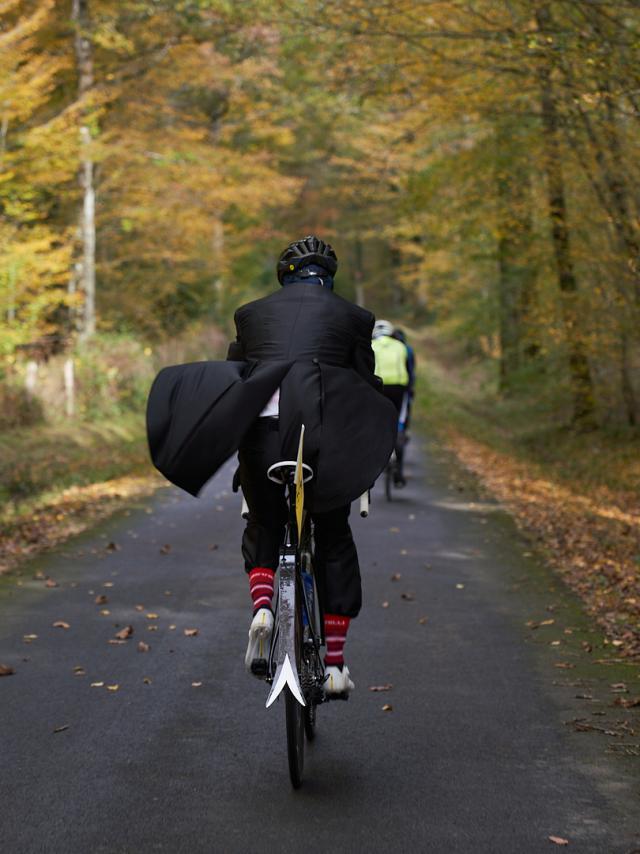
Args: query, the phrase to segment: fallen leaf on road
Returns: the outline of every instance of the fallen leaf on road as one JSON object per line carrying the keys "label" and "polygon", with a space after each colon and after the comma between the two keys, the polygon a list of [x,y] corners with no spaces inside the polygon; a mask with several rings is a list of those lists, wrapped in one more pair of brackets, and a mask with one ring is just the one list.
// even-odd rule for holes
{"label": "fallen leaf on road", "polygon": [[165,596],[170,596],[172,595],[172,591],[168,590],[165,590],[164,593]]}
{"label": "fallen leaf on road", "polygon": [[54,588],[60,585],[53,579],[49,578],[45,581],[45,586],[49,588]]}
{"label": "fallen leaf on road", "polygon": [[401,573],[395,572],[397,573],[393,573],[390,580],[393,581],[397,581],[401,579]]}
{"label": "fallen leaf on road", "polygon": [[389,606],[389,602],[387,601],[383,601],[381,605],[383,609],[384,608],[388,608]]}
{"label": "fallen leaf on road", "polygon": [[561,645],[561,641],[559,640],[553,640],[555,641],[551,641],[550,644],[552,646],[559,646]]}
{"label": "fallen leaf on road", "polygon": [[464,587],[465,585],[461,583],[457,583],[456,585],[456,589],[464,589]]}
{"label": "fallen leaf on road", "polygon": [[106,686],[108,691],[115,692],[119,690],[119,684],[114,684],[112,685],[108,685]]}
{"label": "fallen leaf on road", "polygon": [[94,603],[98,605],[105,604],[108,602],[108,597],[104,594],[98,594],[95,598]]}
{"label": "fallen leaf on road", "polygon": [[210,550],[216,550],[218,549],[218,545],[217,544],[213,544],[210,546]]}
{"label": "fallen leaf on road", "polygon": [[374,692],[384,692],[388,691],[392,689],[392,684],[385,684],[383,685],[375,685],[369,687],[369,691]]}
{"label": "fallen leaf on road", "polygon": [[104,687],[105,682],[94,682],[90,684],[90,687],[95,688],[99,688]]}
{"label": "fallen leaf on road", "polygon": [[178,627],[174,624],[172,624],[168,626],[169,630],[174,630]]}
{"label": "fallen leaf on road", "polygon": [[139,641],[137,648],[138,651],[143,653],[148,652],[150,649],[150,645],[142,641]]}
{"label": "fallen leaf on road", "polygon": [[124,640],[132,636],[134,632],[133,626],[129,625],[120,630],[115,634],[115,638],[122,640]]}
{"label": "fallen leaf on road", "polygon": [[137,605],[135,605],[135,610],[141,612],[145,610],[144,606],[139,604]]}
{"label": "fallen leaf on road", "polygon": [[152,682],[152,680],[148,677],[144,677],[143,679],[143,683],[146,684],[151,684]]}
{"label": "fallen leaf on road", "polygon": [[572,669],[576,666],[575,665],[569,662],[556,662],[553,666],[559,669]]}
{"label": "fallen leaf on road", "polygon": [[423,625],[428,621],[428,617],[427,616],[423,616],[418,619],[419,624]]}
{"label": "fallen leaf on road", "polygon": [[40,571],[37,571],[34,575],[34,579],[39,580],[45,580],[46,576],[44,572]]}
{"label": "fallen leaf on road", "polygon": [[400,552],[401,555],[406,555],[408,554],[408,550],[406,549],[401,549]]}
{"label": "fallen leaf on road", "polygon": [[114,585],[114,583],[112,582],[106,582],[101,585],[105,588],[112,588]]}
{"label": "fallen leaf on road", "polygon": [[148,631],[156,631],[158,630],[158,626],[156,625],[148,625],[147,628]]}
{"label": "fallen leaf on road", "polygon": [[393,711],[393,706],[390,704],[386,704],[382,706],[382,711],[386,712],[390,712]]}
{"label": "fallen leaf on road", "polygon": [[617,705],[626,708],[632,708],[640,706],[640,697],[630,698],[618,697],[613,701],[613,705]]}
{"label": "fallen leaf on road", "polygon": [[159,618],[159,615],[156,613],[148,613],[147,612],[146,617],[148,620],[155,620]]}
{"label": "fallen leaf on road", "polygon": [[160,549],[160,554],[161,554],[165,555],[170,553],[171,551],[171,545],[169,544],[164,544]]}
{"label": "fallen leaf on road", "polygon": [[15,672],[13,668],[8,665],[0,664],[0,677],[13,675]]}
{"label": "fallen leaf on road", "polygon": [[412,593],[403,592],[401,595],[401,599],[405,600],[406,601],[414,601],[416,596]]}
{"label": "fallen leaf on road", "polygon": [[119,545],[114,542],[110,542],[105,546],[105,550],[108,552],[113,552],[118,551],[122,548]]}
{"label": "fallen leaf on road", "polygon": [[617,683],[612,683],[610,686],[612,692],[617,693],[628,693],[628,689],[626,683],[622,682]]}
{"label": "fallen leaf on road", "polygon": [[69,725],[61,725],[63,726],[56,727],[53,731],[54,734],[59,733],[65,731],[69,729]]}
{"label": "fallen leaf on road", "polygon": [[397,527],[390,527],[389,530],[392,533],[399,533],[400,531],[401,530]]}
{"label": "fallen leaf on road", "polygon": [[53,622],[52,626],[56,628],[66,629],[65,630],[70,628],[70,624],[64,621],[60,620]]}
{"label": "fallen leaf on road", "polygon": [[191,685],[193,687],[201,687],[203,683],[201,682],[192,682]]}
{"label": "fallen leaf on road", "polygon": [[184,629],[184,635],[187,637],[197,636],[199,633],[199,629],[195,628],[186,628],[188,629]]}
{"label": "fallen leaf on road", "polygon": [[27,634],[23,635],[23,641],[26,643],[30,643],[34,640],[38,638],[38,634]]}
{"label": "fallen leaf on road", "polygon": [[108,644],[113,645],[123,645],[127,642],[125,640],[112,638],[108,640]]}
{"label": "fallen leaf on road", "polygon": [[109,616],[111,613],[109,609],[102,609],[98,612],[103,616]]}
{"label": "fallen leaf on road", "polygon": [[569,845],[569,841],[570,840],[559,837],[551,835],[547,838],[555,844],[563,846]]}

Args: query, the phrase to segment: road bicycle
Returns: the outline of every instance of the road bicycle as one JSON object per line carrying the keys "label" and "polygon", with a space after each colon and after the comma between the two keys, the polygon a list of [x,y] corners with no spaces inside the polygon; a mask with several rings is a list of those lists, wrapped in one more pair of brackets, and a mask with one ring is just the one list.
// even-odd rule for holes
{"label": "road bicycle", "polygon": [[[294,788],[300,788],[303,778],[305,738],[310,742],[315,738],[318,706],[330,700],[348,700],[348,694],[326,694],[324,690],[325,673],[321,650],[325,644],[323,615],[314,573],[313,523],[304,506],[304,487],[314,476],[313,469],[302,460],[304,426],[301,432],[297,460],[277,462],[268,469],[267,476],[273,481],[285,487],[288,510],[288,517],[280,553],[273,633],[270,648],[265,658],[252,662],[252,672],[272,685],[265,705],[268,709],[281,695],[284,699],[288,764],[290,780]],[[368,493],[360,498],[360,514],[368,516]],[[245,502],[242,515],[249,512]]]}
{"label": "road bicycle", "polygon": [[393,498],[393,488],[396,484],[397,458],[397,450],[403,452],[409,440],[407,429],[408,416],[409,410],[409,395],[405,393],[399,415],[396,441],[394,449],[385,468],[384,477],[384,486],[386,499],[390,502]]}

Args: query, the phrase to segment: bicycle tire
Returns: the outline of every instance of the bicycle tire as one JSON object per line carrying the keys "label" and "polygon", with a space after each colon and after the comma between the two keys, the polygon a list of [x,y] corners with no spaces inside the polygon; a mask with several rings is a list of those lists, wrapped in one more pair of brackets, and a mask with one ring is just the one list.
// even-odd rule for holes
{"label": "bicycle tire", "polygon": [[304,710],[287,686],[285,690],[285,705],[287,740],[287,747],[289,771],[291,782],[295,789],[299,788],[302,784],[304,764]]}
{"label": "bicycle tire", "polygon": [[[305,738],[304,709],[291,692],[288,685],[285,689],[285,708],[288,764],[291,783],[296,790],[302,784],[304,764],[304,744]],[[295,619],[295,665],[299,678],[301,674],[301,664],[303,660],[302,592],[300,588],[300,577],[296,572]]]}
{"label": "bicycle tire", "polygon": [[303,711],[304,725],[304,729],[307,741],[312,742],[315,738],[317,705],[314,703],[309,702],[308,706]]}

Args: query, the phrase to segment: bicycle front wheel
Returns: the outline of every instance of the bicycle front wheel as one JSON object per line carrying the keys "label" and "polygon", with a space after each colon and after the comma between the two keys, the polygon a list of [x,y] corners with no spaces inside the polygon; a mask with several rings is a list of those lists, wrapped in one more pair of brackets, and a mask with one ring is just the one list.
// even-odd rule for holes
{"label": "bicycle front wheel", "polygon": [[294,788],[299,788],[302,783],[304,761],[305,710],[295,698],[287,685],[285,689],[285,702],[287,745],[289,770],[291,782]]}

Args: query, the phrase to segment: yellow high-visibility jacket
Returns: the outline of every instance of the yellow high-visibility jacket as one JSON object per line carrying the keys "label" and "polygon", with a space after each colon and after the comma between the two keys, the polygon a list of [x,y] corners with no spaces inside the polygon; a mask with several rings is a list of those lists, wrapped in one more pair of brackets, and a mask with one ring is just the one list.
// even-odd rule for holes
{"label": "yellow high-visibility jacket", "polygon": [[396,385],[407,386],[409,382],[409,375],[407,367],[407,348],[402,342],[391,337],[384,335],[372,340],[372,346],[375,356],[375,372],[382,380],[384,385]]}

